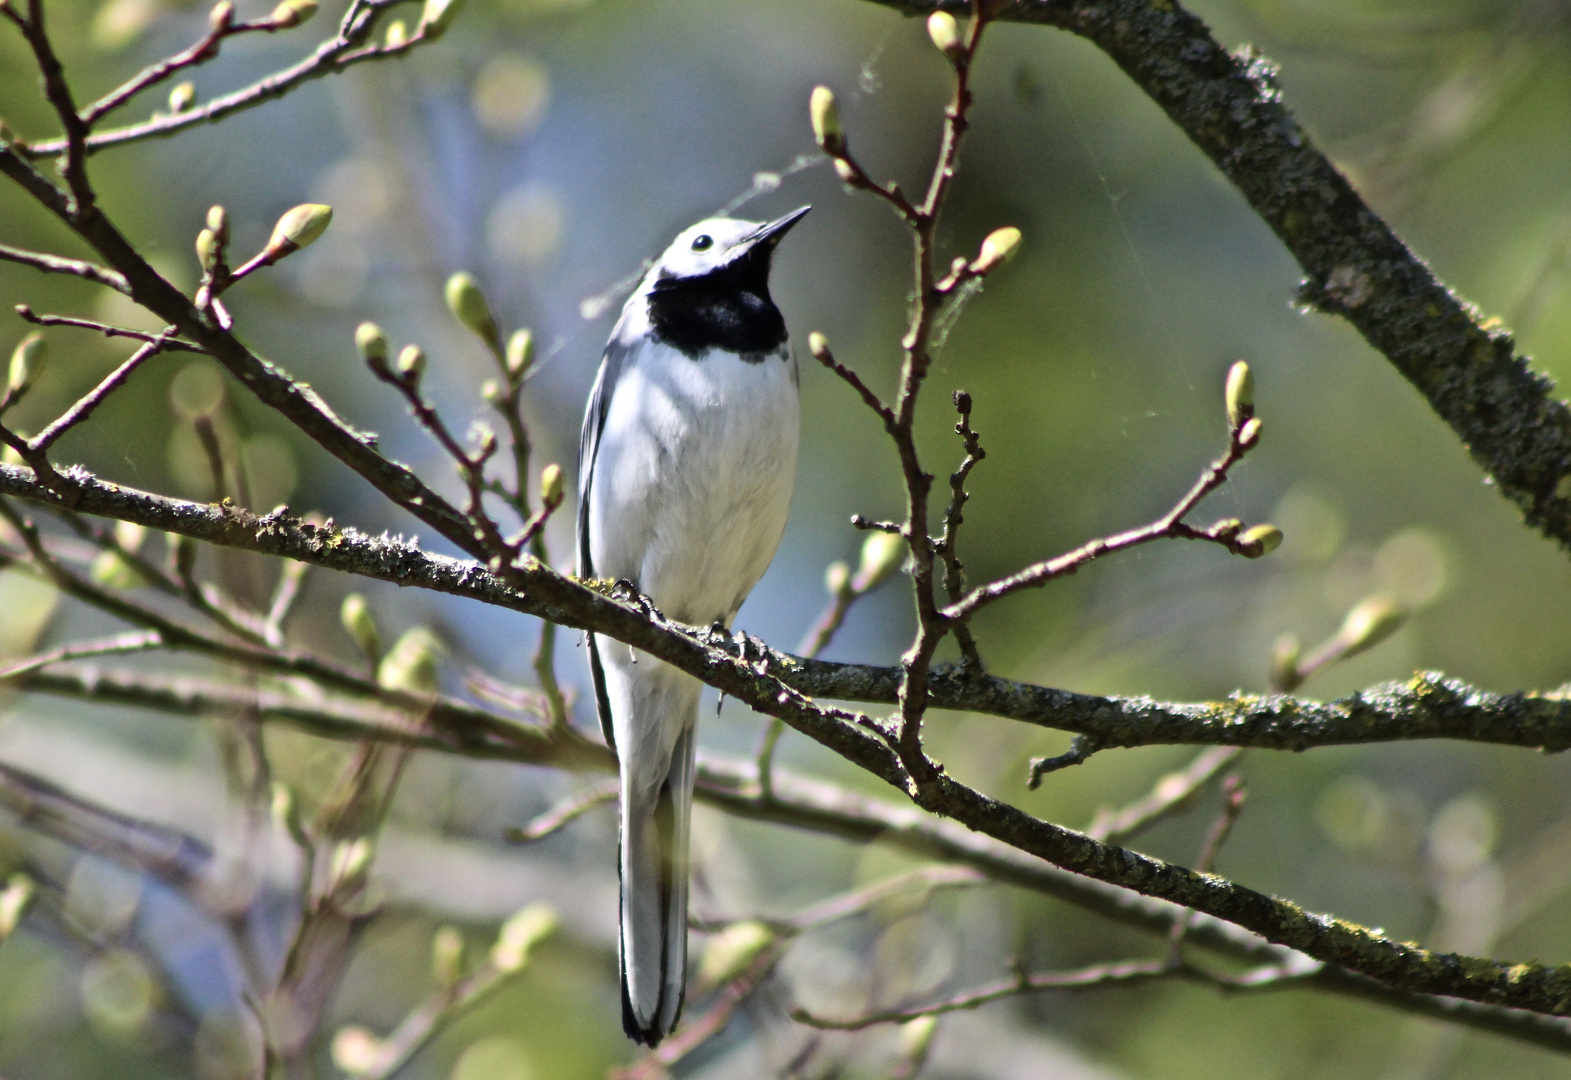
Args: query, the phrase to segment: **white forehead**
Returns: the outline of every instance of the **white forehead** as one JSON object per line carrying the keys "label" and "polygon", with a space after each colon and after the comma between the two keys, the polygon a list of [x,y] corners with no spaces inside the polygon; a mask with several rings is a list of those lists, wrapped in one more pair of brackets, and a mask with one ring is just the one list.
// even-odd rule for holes
{"label": "white forehead", "polygon": [[[759,229],[763,223],[726,218],[711,218],[694,224],[679,234],[659,260],[656,270],[663,269],[680,277],[700,275],[725,264],[735,255],[735,246]],[[702,241],[702,237],[710,238],[707,244]]]}

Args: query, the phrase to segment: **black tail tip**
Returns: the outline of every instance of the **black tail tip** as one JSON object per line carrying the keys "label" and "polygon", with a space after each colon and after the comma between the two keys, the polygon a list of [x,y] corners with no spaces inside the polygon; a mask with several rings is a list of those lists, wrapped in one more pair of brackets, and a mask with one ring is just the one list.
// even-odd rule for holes
{"label": "black tail tip", "polygon": [[652,1049],[657,1047],[670,1030],[658,1027],[658,1023],[646,1027],[640,1023],[633,1009],[624,978],[622,986],[622,1021],[625,1034],[632,1041]]}

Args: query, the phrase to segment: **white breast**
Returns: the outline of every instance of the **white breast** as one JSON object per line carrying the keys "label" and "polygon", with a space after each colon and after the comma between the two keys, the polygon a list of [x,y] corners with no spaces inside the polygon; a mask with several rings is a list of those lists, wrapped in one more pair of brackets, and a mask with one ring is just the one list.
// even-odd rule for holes
{"label": "white breast", "polygon": [[772,357],[755,364],[712,350],[696,361],[669,347],[649,342],[627,354],[610,402],[595,461],[589,508],[592,560],[598,577],[631,579],[668,617],[698,625],[730,620],[775,553],[785,525],[794,480],[799,434],[799,405],[794,359]]}

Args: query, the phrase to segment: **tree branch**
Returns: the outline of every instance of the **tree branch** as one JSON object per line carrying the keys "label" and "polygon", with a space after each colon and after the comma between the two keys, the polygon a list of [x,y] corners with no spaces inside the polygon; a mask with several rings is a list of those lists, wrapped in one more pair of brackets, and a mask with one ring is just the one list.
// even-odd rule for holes
{"label": "tree branch", "polygon": [[[1491,328],[1478,309],[1457,297],[1362,199],[1283,105],[1273,64],[1248,49],[1228,54],[1202,22],[1171,0],[1006,0],[989,6],[989,19],[1054,26],[1086,38],[1105,52],[1215,164],[1289,249],[1307,275],[1299,300],[1345,318],[1415,386],[1530,525],[1571,549],[1571,409],[1553,395],[1551,380],[1532,369],[1507,330]],[[966,0],[872,0],[910,16],[969,9]]]}

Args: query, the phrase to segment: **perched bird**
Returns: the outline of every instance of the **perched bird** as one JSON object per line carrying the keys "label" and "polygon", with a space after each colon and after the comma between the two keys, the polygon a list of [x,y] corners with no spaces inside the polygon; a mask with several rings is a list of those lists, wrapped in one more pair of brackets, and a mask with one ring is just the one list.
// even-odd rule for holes
{"label": "perched bird", "polygon": [[[643,278],[611,334],[588,405],[580,441],[578,543],[580,576],[628,581],[668,617],[692,625],[729,624],[773,557],[783,532],[793,488],[799,435],[798,372],[782,316],[769,295],[768,280],[774,248],[807,211],[805,207],[767,224],[723,218],[704,220],[682,232]],[[601,730],[618,755],[620,775],[620,958],[624,1028],[630,1038],[652,1047],[675,1027],[685,984],[690,816],[694,777],[695,733],[702,685],[697,679],[609,637],[591,634],[587,641]]]}

